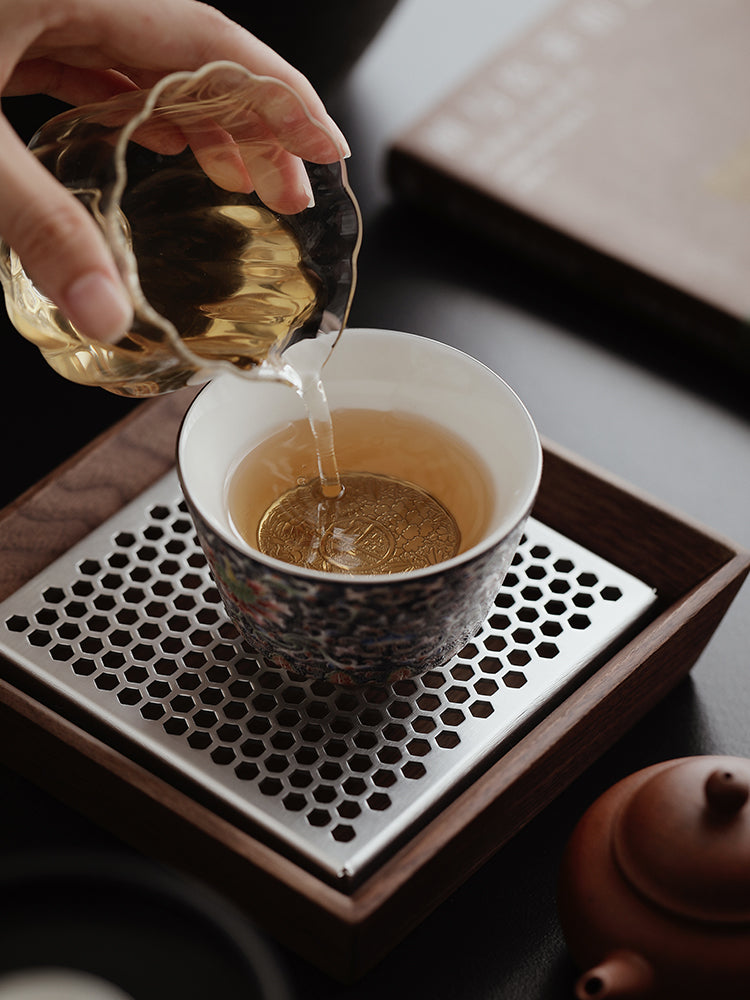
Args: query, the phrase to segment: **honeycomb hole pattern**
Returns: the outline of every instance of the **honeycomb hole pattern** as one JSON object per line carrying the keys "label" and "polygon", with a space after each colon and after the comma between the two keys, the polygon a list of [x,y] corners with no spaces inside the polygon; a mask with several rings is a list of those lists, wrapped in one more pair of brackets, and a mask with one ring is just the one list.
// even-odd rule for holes
{"label": "honeycomb hole pattern", "polygon": [[183,502],[150,505],[140,531],[116,531],[107,554],[79,559],[73,580],[44,588],[36,611],[8,616],[4,626],[38,651],[45,651],[57,671],[73,674],[185,747],[187,755],[199,755],[263,808],[301,820],[309,831],[345,844],[356,839],[363,817],[386,816],[397,798],[428,777],[433,761],[460,749],[467,723],[493,727],[493,716],[525,687],[535,672],[548,671],[558,657],[564,636],[586,631],[598,606],[615,604],[622,596],[621,588],[524,537],[485,626],[446,667],[387,688],[340,688],[323,681],[305,681],[269,668],[239,638],[225,616]]}

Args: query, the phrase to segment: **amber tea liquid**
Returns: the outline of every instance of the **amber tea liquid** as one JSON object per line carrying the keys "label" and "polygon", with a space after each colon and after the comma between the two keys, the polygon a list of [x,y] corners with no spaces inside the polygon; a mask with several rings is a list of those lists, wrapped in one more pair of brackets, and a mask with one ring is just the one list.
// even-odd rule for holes
{"label": "amber tea liquid", "polygon": [[[188,185],[200,183],[186,173],[184,185],[174,184],[181,196],[177,205],[153,198],[167,190],[163,185],[139,198],[138,187],[125,198],[133,249],[138,259],[141,288],[154,310],[175,326],[182,342],[199,360],[229,362],[241,370],[250,370],[284,347],[290,335],[315,314],[320,290],[318,279],[305,264],[299,241],[288,225],[262,205],[206,205]],[[35,292],[15,254],[10,255],[14,275],[28,286],[27,298],[50,312],[44,331],[13,309],[11,319],[22,334],[38,346],[53,369],[74,382],[103,386],[121,395],[146,396],[183,387],[197,369],[195,360],[178,363],[161,329],[136,318],[132,331],[113,347],[82,336],[59,310]]]}
{"label": "amber tea liquid", "polygon": [[228,508],[235,530],[253,547],[281,560],[325,571],[363,574],[403,572],[444,561],[476,544],[486,531],[494,504],[494,491],[484,461],[463,439],[429,419],[408,412],[346,409],[333,412],[336,469],[340,478],[338,494],[326,496],[320,482],[318,452],[308,419],[289,422],[243,458],[228,485]]}

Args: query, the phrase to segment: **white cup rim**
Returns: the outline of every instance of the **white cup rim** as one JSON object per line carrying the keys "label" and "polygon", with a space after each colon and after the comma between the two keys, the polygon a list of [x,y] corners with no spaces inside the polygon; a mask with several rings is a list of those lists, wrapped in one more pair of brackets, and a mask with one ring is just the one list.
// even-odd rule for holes
{"label": "white cup rim", "polygon": [[[394,585],[404,581],[437,576],[464,565],[490,550],[510,536],[528,517],[536,497],[541,479],[543,453],[538,431],[527,409],[518,395],[502,377],[481,362],[455,347],[423,336],[399,331],[364,328],[347,330],[336,349],[340,351],[347,334],[371,335],[402,338],[429,344],[431,350],[452,352],[491,376],[512,403],[518,415],[526,425],[534,454],[529,456],[534,473],[526,488],[522,499],[497,526],[471,547],[448,559],[429,566],[403,572],[378,574],[354,574],[316,570],[282,561],[266,554],[252,546],[197,502],[186,480],[183,456],[192,416],[205,401],[205,397],[216,391],[215,382],[210,382],[198,393],[183,418],[177,438],[177,472],[184,497],[209,526],[230,548],[278,573],[304,578],[319,584],[336,583],[354,587],[381,585]],[[234,376],[221,376],[225,380],[239,381]],[[325,369],[322,378],[325,384]]]}

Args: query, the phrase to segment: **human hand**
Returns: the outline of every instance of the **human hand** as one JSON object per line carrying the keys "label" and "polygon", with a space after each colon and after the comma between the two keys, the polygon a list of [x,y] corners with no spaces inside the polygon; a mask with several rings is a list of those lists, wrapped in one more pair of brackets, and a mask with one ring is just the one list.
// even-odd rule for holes
{"label": "human hand", "polygon": [[[288,83],[303,100],[309,112],[324,130],[314,125],[294,98],[271,102],[264,112],[264,127],[277,136],[287,152],[278,176],[287,189],[275,195],[303,208],[309,196],[303,171],[293,169],[298,157],[328,163],[348,153],[346,143],[309,82],[266,45],[210,7],[192,0],[65,0],[17,4],[16,0],[0,0],[0,89],[4,96],[44,93],[75,105],[100,101],[124,91],[153,86],[164,75],[179,70],[193,70],[215,60],[232,60],[257,74],[268,75]],[[57,304],[81,333],[110,343],[127,333],[133,311],[102,235],[80,203],[56,181],[27,149],[4,117],[0,116],[0,234],[15,250],[34,284]],[[224,184],[239,189],[243,182],[241,165]]]}

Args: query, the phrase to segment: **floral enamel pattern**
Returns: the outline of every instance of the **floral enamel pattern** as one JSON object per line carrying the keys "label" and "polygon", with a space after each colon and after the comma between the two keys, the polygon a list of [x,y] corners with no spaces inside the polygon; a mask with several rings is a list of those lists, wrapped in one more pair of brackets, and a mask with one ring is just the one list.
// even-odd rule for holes
{"label": "floral enamel pattern", "polygon": [[443,665],[465,645],[484,623],[519,543],[525,519],[499,543],[471,559],[449,567],[438,566],[433,573],[395,580],[351,581],[313,579],[290,570],[279,571],[233,546],[211,528],[189,504],[208,563],[229,616],[245,640],[266,662],[294,674],[325,679],[338,684],[389,683]]}

